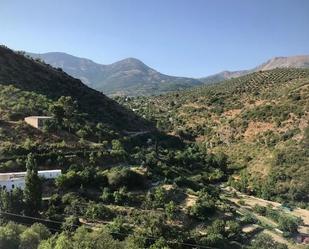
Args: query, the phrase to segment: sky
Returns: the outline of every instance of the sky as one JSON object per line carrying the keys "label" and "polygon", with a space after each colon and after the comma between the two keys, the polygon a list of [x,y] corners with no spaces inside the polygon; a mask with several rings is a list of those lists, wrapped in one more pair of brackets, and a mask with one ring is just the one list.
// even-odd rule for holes
{"label": "sky", "polygon": [[96,62],[103,64],[109,64],[128,57],[134,57],[139,59],[149,66],[165,74],[193,77],[202,77],[225,70],[238,70],[252,68],[275,56],[287,56],[305,54],[309,54],[309,0],[304,0],[0,0],[0,43],[13,49],[39,53],[50,52],[64,52],[77,56],[91,59]]}

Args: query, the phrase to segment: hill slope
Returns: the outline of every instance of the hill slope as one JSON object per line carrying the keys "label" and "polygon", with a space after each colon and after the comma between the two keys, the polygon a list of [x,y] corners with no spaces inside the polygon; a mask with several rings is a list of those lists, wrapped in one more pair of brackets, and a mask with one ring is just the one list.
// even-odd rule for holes
{"label": "hill slope", "polygon": [[78,105],[80,112],[87,114],[90,121],[97,122],[101,122],[110,127],[118,131],[127,130],[141,130],[148,126],[149,124],[135,115],[133,112],[126,109],[104,95],[86,86],[79,80],[73,78],[60,70],[56,70],[50,66],[44,64],[27,58],[22,55],[18,54],[11,50],[4,47],[0,47],[0,85],[11,85],[20,90],[40,94],[53,101],[57,100],[60,96],[71,96],[73,99],[78,101]]}
{"label": "hill slope", "polygon": [[223,80],[228,79],[239,77],[250,73],[261,71],[269,70],[277,68],[309,68],[309,55],[299,55],[301,56],[279,57],[275,57],[260,65],[252,69],[247,70],[235,71],[225,71],[206,77],[199,79],[202,81],[207,84],[211,83],[215,83]]}
{"label": "hill slope", "polygon": [[[222,190],[218,183],[225,182],[232,172],[228,158],[220,153],[208,153],[205,149],[216,151],[226,142],[216,144],[213,140],[213,147],[208,147],[203,143],[184,143],[174,136],[167,136],[162,133],[139,132],[127,133],[128,136],[117,135],[112,129],[120,132],[129,127],[133,129],[151,128],[143,121],[102,94],[85,86],[78,80],[72,78],[64,73],[39,62],[32,61],[5,48],[0,49],[0,172],[24,171],[28,168],[37,166],[41,169],[61,169],[62,173],[55,181],[48,179],[41,179],[36,186],[42,185],[42,194],[45,200],[42,206],[29,204],[21,191],[16,188],[12,191],[6,192],[1,188],[0,195],[1,223],[0,230],[4,235],[0,240],[6,249],[10,245],[24,245],[24,235],[30,231],[30,235],[39,236],[42,230],[50,239],[40,242],[43,247],[54,248],[56,242],[77,245],[90,245],[94,239],[99,247],[108,241],[115,248],[192,248],[243,248],[253,241],[259,240],[246,230],[249,226],[261,231],[270,232],[280,227],[285,232],[289,227],[281,227],[278,221],[265,223],[266,217],[261,217],[256,210],[248,206],[249,198],[242,195],[227,190]],[[205,127],[195,125],[196,121],[204,122],[203,115],[211,114],[209,121],[221,127],[218,122],[226,123],[215,115],[222,113],[217,105],[224,109],[234,108],[233,105],[245,104],[245,98],[235,102],[236,97],[252,90],[255,97],[257,88],[263,91],[270,85],[281,82],[278,87],[296,79],[303,83],[309,73],[303,71],[291,70],[287,72],[275,72],[264,75],[256,74],[243,79],[251,83],[245,84],[241,81],[230,81],[228,85],[221,84],[215,87],[197,89],[166,96],[152,97],[150,103],[146,97],[121,99],[129,106],[135,104],[141,113],[147,117],[159,119],[158,125],[168,125],[166,129],[180,136],[195,136],[197,140],[207,134]],[[41,130],[33,128],[21,120],[25,115],[54,115],[53,122]],[[282,218],[293,220],[294,230],[301,229],[308,225],[307,221],[301,227],[294,221],[297,217],[307,217],[297,213],[294,217],[286,216],[281,210],[268,207],[267,212]],[[306,95],[305,89],[298,95],[292,95],[302,108]],[[16,222],[29,225],[35,222],[41,222],[46,226],[35,224],[29,228],[11,223],[5,224],[12,220]],[[179,127],[192,127],[196,133],[178,132]],[[74,223],[74,229],[68,233],[66,226],[73,218],[79,222]],[[269,237],[265,239],[272,244],[272,248],[286,248],[276,243]],[[68,99],[60,96],[71,96],[79,102],[78,107]],[[60,231],[56,235],[49,233],[46,227],[53,231]],[[293,105],[293,112],[302,113]],[[12,178],[8,186],[13,188]],[[16,236],[6,237],[14,232]],[[299,85],[292,82],[293,87]],[[112,237],[116,234],[122,237]],[[142,238],[137,240],[131,238]]]}
{"label": "hill slope", "polygon": [[308,185],[309,145],[309,69],[272,69],[274,70],[256,72],[238,78],[227,80],[217,84],[162,96],[154,97],[148,100],[139,98],[126,101],[118,100],[131,108],[138,109],[139,114],[148,115],[149,119],[157,120],[157,126],[181,137],[187,140],[194,140],[209,150],[217,153],[222,152],[229,156],[235,168],[244,169],[237,178],[235,185],[243,191],[247,191],[268,199],[274,198],[278,200],[308,201],[309,183]]}
{"label": "hill slope", "polygon": [[129,58],[107,65],[98,64],[90,60],[73,56],[68,54],[56,52],[50,53],[38,54],[28,53],[31,57],[41,59],[54,67],[59,67],[72,76],[80,79],[89,86],[110,95],[152,95],[174,90],[178,90],[202,84],[199,80],[189,78],[164,75],[149,67],[139,60],[134,58]]}

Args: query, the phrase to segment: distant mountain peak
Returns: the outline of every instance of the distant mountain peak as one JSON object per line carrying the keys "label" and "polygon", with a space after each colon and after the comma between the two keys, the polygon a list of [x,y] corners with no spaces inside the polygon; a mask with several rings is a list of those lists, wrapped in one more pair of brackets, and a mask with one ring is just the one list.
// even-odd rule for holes
{"label": "distant mountain peak", "polygon": [[118,62],[122,62],[135,63],[140,63],[144,64],[142,61],[136,58],[132,57],[128,57],[128,58],[123,59]]}
{"label": "distant mountain peak", "polygon": [[274,57],[268,60],[264,63],[252,69],[247,70],[235,71],[223,71],[219,73],[199,79],[202,81],[207,84],[211,83],[215,83],[223,80],[237,77],[245,75],[253,72],[269,70],[277,68],[309,68],[309,55],[298,55],[294,56],[290,56],[288,57],[280,56]]}
{"label": "distant mountain peak", "polygon": [[96,63],[91,60],[59,52],[52,52],[48,53],[40,54],[27,53],[32,57],[41,59],[54,67],[60,67],[67,73],[72,76],[78,78],[91,87],[109,94],[134,95],[147,95],[158,94],[174,90],[178,90],[202,84],[202,82],[196,79],[190,78],[178,77],[165,75],[151,68],[138,59],[133,57],[126,58],[122,60],[106,65]]}

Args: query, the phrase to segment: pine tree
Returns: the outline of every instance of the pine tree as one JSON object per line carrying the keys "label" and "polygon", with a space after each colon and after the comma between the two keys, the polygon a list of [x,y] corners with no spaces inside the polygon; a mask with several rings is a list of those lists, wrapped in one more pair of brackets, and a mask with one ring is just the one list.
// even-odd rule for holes
{"label": "pine tree", "polygon": [[39,210],[40,210],[42,198],[42,187],[41,180],[38,175],[38,170],[37,163],[35,159],[31,153],[30,153],[27,158],[26,164],[27,172],[25,180],[24,198],[25,200],[25,211],[26,215],[33,216],[39,215],[38,214]]}

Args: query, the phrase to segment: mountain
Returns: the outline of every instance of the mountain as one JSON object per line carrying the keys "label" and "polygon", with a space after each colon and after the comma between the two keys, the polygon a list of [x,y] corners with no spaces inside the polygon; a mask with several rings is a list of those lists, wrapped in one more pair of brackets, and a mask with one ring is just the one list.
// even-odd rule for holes
{"label": "mountain", "polygon": [[263,70],[269,70],[277,68],[308,68],[309,66],[309,55],[299,55],[301,56],[282,57],[275,57],[269,60],[265,63],[257,67],[254,71]]}
{"label": "mountain", "polygon": [[132,96],[145,95],[156,95],[167,92],[181,90],[203,84],[207,84],[216,83],[226,79],[236,78],[254,72],[279,68],[309,68],[309,55],[305,55],[286,57],[275,57],[260,65],[252,69],[236,71],[224,71],[213,75],[198,79],[183,77],[179,77],[164,75],[149,67],[139,60],[134,58],[129,58],[107,65],[98,64],[89,59],[81,58],[64,53],[58,52],[51,52],[42,54],[26,53],[31,57],[40,59],[54,67],[63,69],[67,73],[72,76],[79,79],[90,87],[103,92],[109,95],[128,95]]}
{"label": "mountain", "polygon": [[269,70],[277,68],[309,68],[309,55],[299,55],[301,56],[279,57],[275,57],[260,65],[252,69],[247,70],[235,71],[225,71],[199,79],[203,82],[207,84],[215,83],[223,80],[228,79],[239,77],[250,73],[261,71]]}
{"label": "mountain", "polygon": [[246,70],[242,70],[238,71],[223,71],[219,73],[201,78],[199,80],[203,82],[205,84],[210,84],[215,83],[228,79],[235,78],[248,74],[254,71]]}
{"label": "mountain", "polygon": [[[78,102],[79,112],[87,114],[87,119],[93,122],[101,122],[105,125],[119,131],[128,130],[135,131],[142,130],[147,127],[149,128],[149,123],[135,115],[132,111],[126,109],[113,100],[101,93],[88,87],[79,80],[72,77],[62,71],[44,63],[28,58],[22,54],[13,51],[1,45],[0,50],[0,85],[9,85],[21,91],[25,91],[41,95],[51,101],[55,101],[62,96],[70,96]],[[29,99],[28,107],[35,102]]]}
{"label": "mountain", "polygon": [[211,85],[207,85],[162,96],[158,96],[133,98],[128,101],[119,101],[142,115],[147,115],[152,120],[157,120],[157,126],[170,134],[174,134],[188,141],[195,141],[206,151],[216,153],[223,153],[227,155],[232,166],[236,171],[234,178],[230,179],[232,185],[242,191],[253,194],[265,199],[300,203],[304,202],[308,203],[309,197],[309,112],[309,69],[283,68],[277,68],[271,70],[259,71]]}
{"label": "mountain", "polygon": [[88,59],[76,57],[65,53],[52,52],[42,54],[26,53],[31,57],[40,59],[56,68],[61,68],[69,74],[81,80],[90,87],[103,92],[109,95],[147,95],[158,94],[174,90],[179,90],[202,84],[199,80],[191,78],[170,76],[160,73],[149,67],[139,60],[134,58],[129,58],[107,65],[98,64]]}

